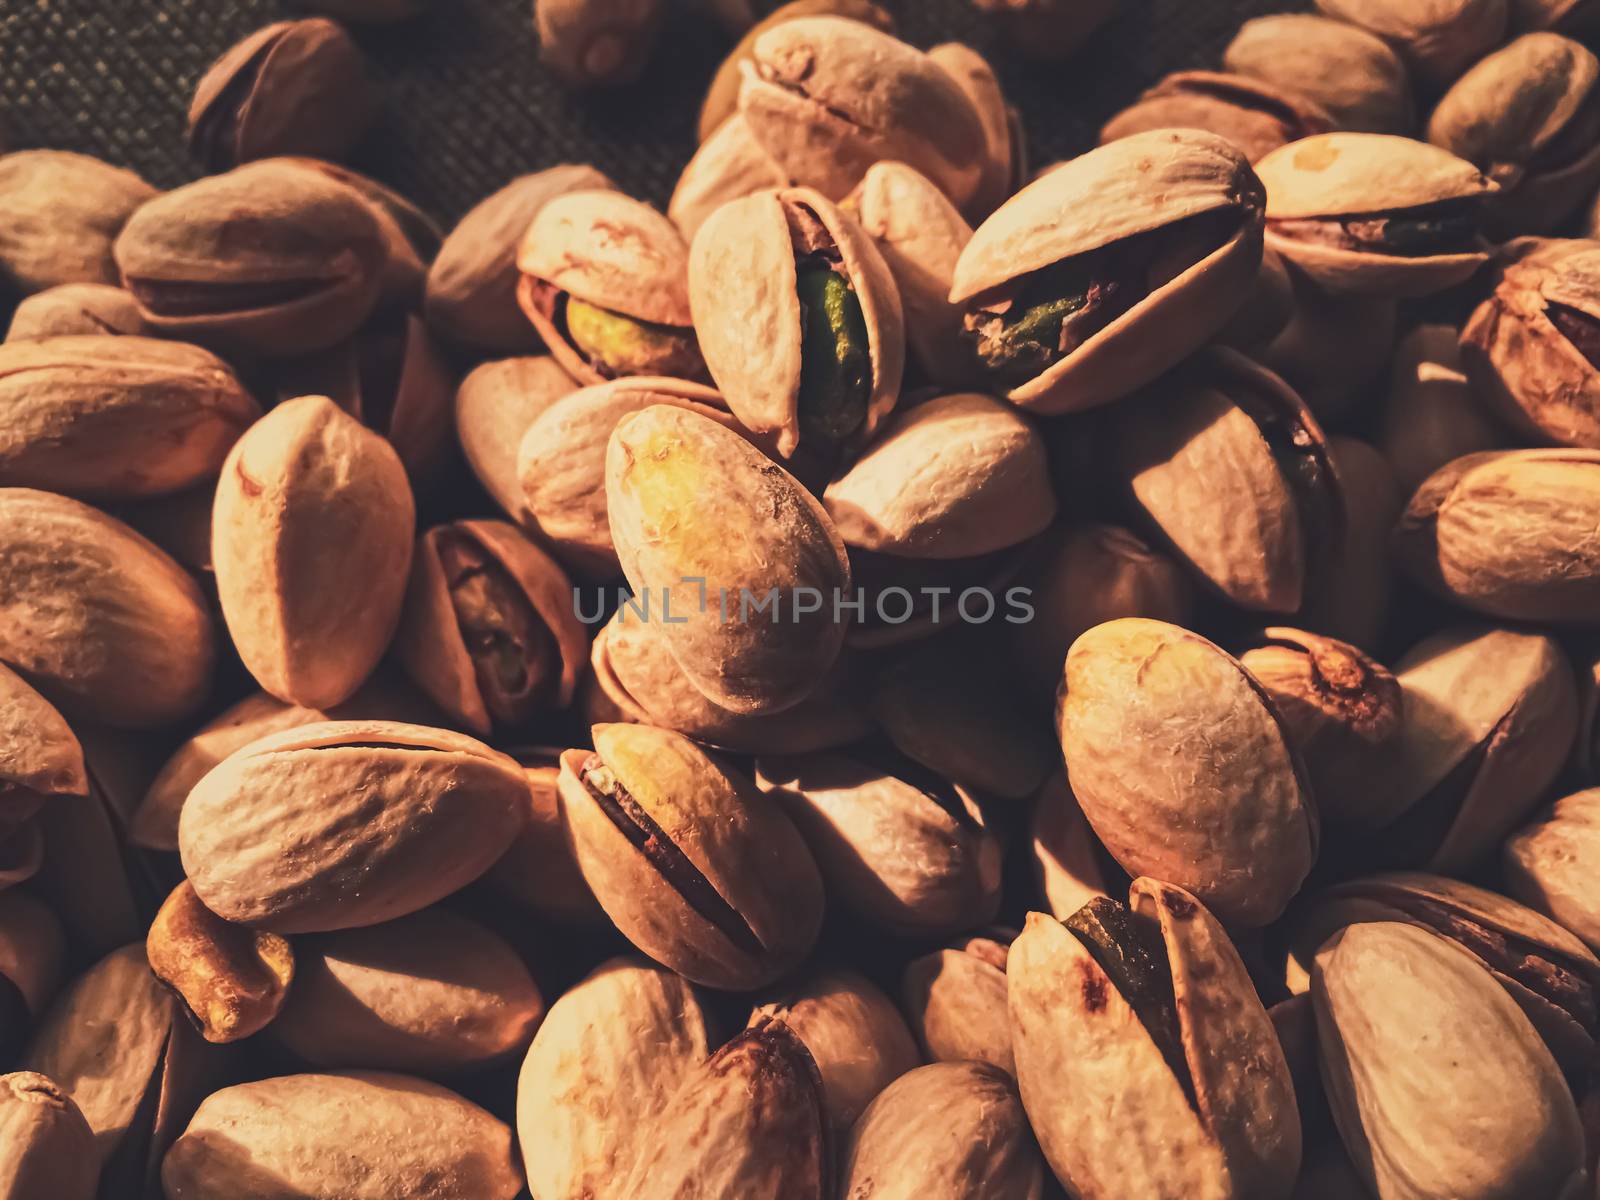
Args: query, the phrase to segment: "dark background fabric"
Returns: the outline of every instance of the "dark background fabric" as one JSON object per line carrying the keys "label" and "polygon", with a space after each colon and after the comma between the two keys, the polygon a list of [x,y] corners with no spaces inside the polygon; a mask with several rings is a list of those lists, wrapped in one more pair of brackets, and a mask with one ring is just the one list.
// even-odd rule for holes
{"label": "dark background fabric", "polygon": [[[706,85],[733,40],[689,0],[677,0],[651,67],[641,82],[626,89],[577,95],[566,91],[538,65],[531,0],[435,0],[431,14],[404,25],[353,30],[390,92],[384,115],[352,164],[395,186],[440,220],[450,223],[479,199],[518,174],[564,161],[590,161],[636,195],[662,205],[693,148],[698,106]],[[183,145],[184,119],[196,80],[224,50],[257,27],[305,12],[281,0],[0,0],[0,118],[13,148],[46,147],[84,152],[136,170],[158,187],[176,186],[199,174]],[[1024,114],[1034,164],[1051,162],[1089,148],[1102,122],[1168,70],[1213,66],[1238,25],[1254,15],[1310,7],[1294,0],[1126,0],[1126,11],[1068,63],[1032,64],[1000,49],[969,0],[883,0],[900,18],[902,35],[921,46],[963,39],[991,56],[1013,101]]]}

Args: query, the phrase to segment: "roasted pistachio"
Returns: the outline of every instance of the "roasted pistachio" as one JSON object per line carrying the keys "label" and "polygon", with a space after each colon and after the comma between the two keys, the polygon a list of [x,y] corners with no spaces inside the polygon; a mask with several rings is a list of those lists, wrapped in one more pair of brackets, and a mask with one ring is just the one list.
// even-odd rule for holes
{"label": "roasted pistachio", "polygon": [[1536,822],[1510,836],[1503,851],[1507,888],[1525,903],[1554,919],[1592,948],[1600,946],[1600,908],[1593,886],[1594,870],[1600,848],[1600,790],[1588,789],[1562,798]]}
{"label": "roasted pistachio", "polygon": [[[1462,456],[1508,446],[1512,435],[1479,402],[1463,366],[1457,329],[1442,325],[1421,325],[1401,340],[1394,353],[1377,445],[1393,465],[1401,487],[1410,495],[1435,470]],[[1489,312],[1474,327],[1482,332],[1494,320]],[[1517,321],[1508,311],[1503,318]],[[1541,371],[1534,379],[1546,378]]]}
{"label": "roasted pistachio", "polygon": [[934,1062],[982,1061],[1014,1076],[1015,1063],[1007,1014],[1006,962],[1014,931],[995,930],[959,940],[945,948],[910,962],[903,975],[902,998],[913,1028],[927,1057]]}
{"label": "roasted pistachio", "polygon": [[1303,95],[1329,115],[1339,128],[1353,131],[1410,135],[1416,122],[1410,77],[1404,64],[1385,41],[1362,29],[1339,20],[1307,13],[1275,13],[1245,21],[1223,53],[1223,69]]}
{"label": "roasted pistachio", "polygon": [[966,325],[987,380],[1019,405],[1051,415],[1107,403],[1160,375],[1221,329],[1245,299],[1260,264],[1262,191],[1245,158],[1222,138],[1206,132],[1164,130],[1135,135],[1099,148],[1042,177],[1007,202],[976,231],[958,261],[949,300],[967,309]]}
{"label": "roasted pistachio", "polygon": [[1317,8],[1325,15],[1368,30],[1387,41],[1406,59],[1424,85],[1439,91],[1500,42],[1507,28],[1509,0],[1317,0]]}
{"label": "roasted pistachio", "polygon": [[123,288],[103,283],[78,283],[58,285],[27,297],[17,307],[6,336],[7,343],[73,335],[133,335],[143,332],[143,323],[133,296]]}
{"label": "roasted pistachio", "polygon": [[1134,104],[1111,119],[1100,132],[1101,145],[1140,132],[1176,128],[1205,129],[1224,136],[1253,162],[1285,144],[1334,129],[1333,118],[1300,94],[1250,77],[1207,71],[1184,71],[1170,74],[1144,92]]}
{"label": "roasted pistachio", "polygon": [[112,246],[133,213],[158,193],[132,171],[119,169],[84,155],[52,150],[29,150],[0,156],[0,277],[24,295],[69,283],[117,283],[118,273]]}
{"label": "roasted pistachio", "polygon": [[577,87],[612,86],[634,82],[644,70],[653,50],[667,9],[662,0],[535,0],[534,8],[541,63],[569,85]]}

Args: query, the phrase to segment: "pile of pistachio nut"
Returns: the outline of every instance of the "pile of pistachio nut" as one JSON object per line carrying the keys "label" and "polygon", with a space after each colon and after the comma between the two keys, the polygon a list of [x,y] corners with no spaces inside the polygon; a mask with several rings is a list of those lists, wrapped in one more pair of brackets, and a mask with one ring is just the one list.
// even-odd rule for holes
{"label": "pile of pistachio nut", "polygon": [[[1592,1200],[1600,1121],[1600,84],[1598,0],[1341,0],[1244,24],[1221,66],[1164,78],[1106,126],[1100,147],[1034,172],[995,70],[974,48],[898,41],[893,8],[859,0],[711,4],[742,38],[710,85],[694,150],[664,214],[584,164],[545,166],[484,199],[449,232],[391,188],[340,165],[383,107],[356,33],[322,15],[268,26],[224,54],[195,86],[189,141],[205,177],[169,192],[80,154],[30,149],[0,155],[0,282],[14,311],[0,354],[0,1072],[0,1200]],[[649,57],[659,2],[538,3],[541,67],[574,84],[623,82]],[[1058,0],[986,0],[996,56],[1094,54],[1098,38],[1138,36],[1139,10]],[[311,6],[355,23],[409,18],[418,0],[323,0]]]}

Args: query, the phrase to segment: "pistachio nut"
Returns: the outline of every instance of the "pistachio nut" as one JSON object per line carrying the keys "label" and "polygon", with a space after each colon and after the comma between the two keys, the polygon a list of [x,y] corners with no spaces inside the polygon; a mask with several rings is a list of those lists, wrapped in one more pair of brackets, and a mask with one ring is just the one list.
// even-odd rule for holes
{"label": "pistachio nut", "polygon": [[1331,825],[1342,822],[1346,797],[1362,793],[1386,766],[1400,735],[1403,717],[1402,689],[1387,668],[1346,642],[1297,629],[1276,627],[1264,629],[1257,645],[1243,652],[1238,659],[1270,696],[1303,759],[1321,817]]}
{"label": "pistachio nut", "polygon": [[[795,479],[737,435],[711,419],[681,408],[658,405],[623,418],[611,435],[607,453],[606,492],[611,532],[641,620],[648,620],[652,593],[661,610],[657,626],[674,658],[693,685],[718,705],[741,715],[793,707],[818,686],[837,658],[847,626],[828,610],[829,600],[849,592],[851,573],[844,546],[822,506]],[[800,602],[807,593],[823,597],[816,610],[807,612]],[[722,603],[735,605],[731,621],[720,618]]]}
{"label": "pistachio nut", "polygon": [[334,345],[355,331],[373,311],[380,294],[388,252],[381,225],[371,205],[355,190],[293,162],[267,160],[191,184],[144,204],[131,218],[116,241],[115,254],[124,285],[134,294],[148,329],[158,335],[198,341],[231,353],[266,356],[302,353]]}
{"label": "pistachio nut", "polygon": [[229,453],[216,494],[212,536],[213,561],[223,617],[242,660],[263,688],[286,702],[321,708],[346,700],[375,669],[398,625],[412,558],[414,503],[403,465],[388,441],[362,427],[325,397],[307,396],[281,404],[247,431]]}
{"label": "pistachio nut", "polygon": [[[1501,251],[1505,261],[1492,293],[1478,306],[1461,332],[1460,356],[1477,394],[1516,431],[1537,441],[1600,449],[1600,244],[1585,241],[1551,242],[1528,239],[1511,243]],[[1510,440],[1503,435],[1485,444],[1467,446],[1461,453],[1504,446]]]}
{"label": "pistachio nut", "polygon": [[[811,448],[867,439],[898,400],[904,364],[904,320],[897,287],[882,255],[857,222],[816,192],[801,187],[759,193],[720,208],[698,229],[689,260],[689,298],[708,367],[733,414],[757,435],[776,435],[777,449],[787,459],[805,441]],[[778,29],[807,23],[798,19]]]}
{"label": "pistachio nut", "polygon": [[476,351],[509,353],[530,352],[538,347],[539,337],[518,308],[516,294],[521,275],[517,265],[517,249],[537,214],[551,199],[569,192],[610,188],[610,179],[589,166],[563,164],[517,178],[473,207],[445,239],[427,275],[425,310],[430,326],[447,341]]}
{"label": "pistachio nut", "polygon": [[45,1012],[61,983],[66,954],[66,938],[61,923],[47,903],[17,888],[0,892],[0,1010],[9,1028],[3,1040],[9,1058],[16,1036],[24,1035],[32,1020]]}
{"label": "pistachio nut", "polygon": [[98,1180],[93,1133],[73,1099],[49,1078],[34,1072],[20,1071],[0,1076],[0,1195],[10,1200],[94,1200]]}
{"label": "pistachio nut", "polygon": [[259,29],[232,47],[199,79],[188,115],[188,141],[191,154],[211,173],[222,172],[252,160],[290,153],[328,159],[342,158],[363,135],[377,113],[382,98],[369,78],[361,51],[342,26],[325,18],[277,22]]}
{"label": "pistachio nut", "polygon": [[299,939],[294,984],[285,1007],[271,1027],[272,1036],[301,1060],[319,1069],[351,1066],[428,1074],[473,1070],[523,1052],[545,1011],[542,996],[522,960],[503,938],[472,921],[435,907],[377,925]]}
{"label": "pistachio nut", "polygon": [[152,973],[182,1003],[184,1011],[208,1042],[225,1043],[247,1038],[273,1022],[281,1010],[296,969],[296,955],[288,940],[277,934],[254,930],[222,920],[202,904],[189,881],[182,882],[170,895],[156,915],[144,945]]}
{"label": "pistachio nut", "polygon": [[1386,134],[1330,133],[1307,138],[1274,151],[1255,165],[1266,190],[1266,243],[1325,290],[1400,298],[1425,296],[1463,282],[1487,261],[1487,246],[1479,231],[1484,201],[1498,186],[1470,163],[1434,145]]}
{"label": "pistachio nut", "polygon": [[561,755],[560,795],[565,822],[583,875],[614,924],[640,949],[692,981],[731,990],[750,990],[772,982],[793,968],[814,945],[822,918],[823,889],[815,860],[783,809],[680,735],[643,725],[598,725],[593,730],[596,751],[572,750]]}
{"label": "pistachio nut", "polygon": [[24,487],[0,489],[0,559],[7,567],[0,575],[0,658],[66,711],[118,727],[150,729],[191,715],[208,692],[216,640],[213,624],[197,585],[174,561],[125,525],[76,500]]}
{"label": "pistachio nut", "polygon": [[1309,13],[1274,13],[1245,21],[1223,53],[1223,69],[1235,75],[1247,77],[1302,95],[1329,115],[1337,128],[1351,131],[1410,135],[1417,123],[1408,69],[1386,42],[1368,31],[1341,21]]}
{"label": "pistachio nut", "polygon": [[1004,1071],[984,1062],[947,1062],[923,1066],[903,1076],[884,1091],[857,1123],[843,1151],[842,1200],[1040,1200],[1045,1194],[1045,1167],[1012,1079]]}
{"label": "pistachio nut", "polygon": [[986,139],[976,110],[953,78],[930,57],[887,33],[841,16],[814,16],[779,22],[756,39],[740,69],[744,77],[738,105],[755,138],[788,177],[836,202],[848,194],[875,161],[902,161],[934,181],[959,208],[971,201],[981,183],[985,165]]}
{"label": "pistachio nut", "polygon": [[1513,1000],[1477,959],[1455,944],[1407,923],[1377,922],[1352,925],[1318,951],[1311,980],[1325,1090],[1350,1158],[1373,1195],[1403,1197],[1559,1196],[1583,1175],[1582,1132],[1571,1094],[1551,1054]]}
{"label": "pistachio nut", "polygon": [[442,1086],[411,1077],[372,1071],[287,1075],[227,1087],[207,1097],[162,1162],[161,1179],[167,1195],[204,1200],[265,1200],[288,1193],[309,1196],[414,1196],[419,1186],[443,1200],[512,1200],[522,1188],[522,1174],[515,1161],[510,1128],[486,1111]]}
{"label": "pistachio nut", "polygon": [[478,878],[503,854],[527,818],[526,779],[516,762],[459,733],[383,721],[340,721],[305,726],[262,738],[225,759],[195,786],[183,808],[178,835],[184,866],[201,902],[225,920],[282,933],[316,932],[366,926],[417,911]]}
{"label": "pistachio nut", "polygon": [[583,877],[567,838],[559,801],[559,761],[561,750],[551,747],[516,747],[507,752],[522,766],[529,787],[527,826],[485,876],[487,884],[499,895],[560,925],[593,925],[604,921],[604,914]]}
{"label": "pistachio nut", "polygon": [[1573,1078],[1580,1077],[1593,1057],[1600,1020],[1596,994],[1600,984],[1600,962],[1574,934],[1514,900],[1460,881],[1418,873],[1381,874],[1340,884],[1315,895],[1298,915],[1291,948],[1291,988],[1308,979],[1314,955],[1334,933],[1352,924],[1375,921],[1398,922],[1419,926],[1455,943],[1476,957],[1513,998],[1559,1062]]}
{"label": "pistachio nut", "polygon": [[503,512],[521,524],[529,518],[517,469],[518,450],[525,432],[543,412],[579,386],[551,356],[526,356],[487,362],[472,370],[461,382],[455,394],[455,432],[463,454],[475,477]]}
{"label": "pistachio nut", "polygon": [[697,139],[703,144],[728,120],[736,116],[742,80],[740,64],[750,60],[752,47],[758,38],[770,28],[785,21],[807,16],[830,15],[857,20],[888,34],[894,34],[895,22],[891,13],[873,0],[790,0],[779,4],[748,27],[722,62],[712,79],[700,110]]}
{"label": "pistachio nut", "polygon": [[638,1134],[638,1153],[615,1193],[619,1200],[648,1200],[665,1195],[737,1196],[751,1200],[826,1200],[834,1186],[831,1134],[819,1068],[803,1041],[782,1021],[768,1019],[739,1034],[708,1059],[685,1072],[681,1088]]}
{"label": "pistachio nut", "polygon": [[95,499],[125,500],[181,490],[216,475],[232,444],[261,413],[256,403],[223,362],[199,347],[138,337],[101,335],[60,337],[0,345],[0,484],[38,488]]}
{"label": "pistachio nut", "polygon": [[1316,8],[1326,16],[1366,29],[1388,42],[1409,63],[1420,83],[1435,91],[1442,91],[1468,67],[1501,42],[1507,30],[1509,0],[1316,0]]}
{"label": "pistachio nut", "polygon": [[556,1000],[538,1030],[522,1066],[517,1089],[517,1125],[532,1200],[566,1200],[579,1195],[608,1200],[615,1196],[632,1159],[634,1138],[671,1099],[687,1075],[710,1055],[706,1016],[689,984],[675,973],[628,959],[611,959]]}
{"label": "pistachio nut", "polygon": [[40,808],[59,797],[86,796],[89,785],[82,749],[78,740],[58,710],[10,669],[0,664],[0,836],[9,835],[37,813]]}
{"label": "pistachio nut", "polygon": [[413,558],[410,585],[395,644],[399,661],[418,687],[465,729],[486,737],[493,726],[521,728],[534,716],[568,706],[588,651],[588,635],[574,610],[572,585],[555,561],[511,524],[489,520],[464,520],[436,526],[420,536]]}
{"label": "pistachio nut", "polygon": [[1008,1021],[1006,966],[1009,946],[1015,935],[1010,931],[995,930],[959,940],[942,949],[909,962],[902,977],[902,1000],[918,1042],[931,1062],[981,1061],[1014,1076],[1015,1064]]}
{"label": "pistachio nut", "polygon": [[[1400,341],[1394,353],[1377,446],[1393,465],[1400,487],[1410,495],[1435,471],[1461,456],[1510,446],[1512,436],[1479,402],[1464,367],[1457,329],[1446,325],[1429,324],[1416,327]],[[1490,300],[1481,320],[1472,322],[1478,337],[1501,320],[1507,321],[1507,342],[1526,350],[1527,322]],[[1546,362],[1565,363],[1563,337],[1552,324],[1541,344],[1556,352]],[[1507,359],[1505,364],[1521,383],[1523,369]],[[1544,370],[1530,372],[1536,384],[1551,378]],[[1492,375],[1494,369],[1485,353],[1474,348]],[[1543,311],[1532,319],[1541,327],[1549,323]]]}
{"label": "pistachio nut", "polygon": [[1136,615],[1186,625],[1193,607],[1194,591],[1188,576],[1177,563],[1122,526],[1084,522],[1058,521],[1035,542],[1016,583],[1030,589],[1034,619],[1005,627],[1010,665],[1041,701],[1053,700],[1068,649],[1081,634],[1102,622]]}
{"label": "pistachio nut", "polygon": [[1180,71],[1168,75],[1143,92],[1138,100],[1112,118],[1100,131],[1101,145],[1136,133],[1173,128],[1205,129],[1225,137],[1253,163],[1283,145],[1335,129],[1334,120],[1315,103],[1298,92],[1247,76],[1210,71]]}
{"label": "pistachio nut", "polygon": [[800,830],[817,861],[831,898],[879,927],[900,935],[945,935],[992,920],[999,907],[1002,847],[971,793],[897,755],[821,752],[801,757],[764,757],[757,760],[756,786],[778,802]]}
{"label": "pistachio nut", "polygon": [[1276,375],[1232,351],[1218,347],[1200,355],[1110,414],[1112,455],[1129,488],[1135,506],[1201,579],[1230,602],[1251,610],[1290,613],[1300,609],[1346,533],[1343,490],[1323,432],[1302,399]]}
{"label": "pistachio nut", "polygon": [[1528,905],[1554,919],[1592,948],[1600,945],[1600,908],[1593,885],[1600,821],[1600,790],[1588,789],[1561,798],[1539,820],[1516,832],[1505,844],[1503,859],[1507,889]]}
{"label": "pistachio nut", "polygon": [[1593,624],[1600,595],[1600,553],[1591,547],[1588,535],[1600,513],[1600,450],[1565,449],[1508,451],[1464,456],[1439,469],[1420,486],[1392,532],[1392,545],[1399,564],[1412,578],[1449,601],[1490,617],[1570,625]]}
{"label": "pistachio nut", "polygon": [[1057,515],[1044,440],[1028,418],[1003,402],[986,395],[968,393],[939,396],[891,415],[863,454],[827,487],[822,499],[845,545],[901,557],[943,559],[973,558],[1017,545],[1044,530]]}
{"label": "pistachio nut", "polygon": [[927,55],[948,73],[969,100],[982,126],[986,148],[983,173],[977,189],[965,207],[975,221],[990,214],[1026,182],[1027,170],[1025,135],[1020,115],[1008,102],[992,65],[972,47],[962,42],[947,42],[930,48]]}
{"label": "pistachio nut", "polygon": [[1388,623],[1393,574],[1386,536],[1403,508],[1404,498],[1388,460],[1369,444],[1354,438],[1336,436],[1329,439],[1329,452],[1342,486],[1346,515],[1346,534],[1323,583],[1307,597],[1298,618],[1303,626],[1357,645],[1377,645]]}
{"label": "pistachio nut", "polygon": [[1050,912],[1060,919],[1069,916],[1094,897],[1109,894],[1110,880],[1119,873],[1097,838],[1063,772],[1056,773],[1041,789],[1034,806],[1031,824],[1032,840],[1030,850],[1035,880]]}
{"label": "pistachio nut", "polygon": [[763,149],[743,117],[735,113],[724,121],[701,144],[678,177],[666,211],[669,217],[691,243],[706,220],[724,204],[770,189],[790,186],[791,181]]}
{"label": "pistachio nut", "polygon": [[966,308],[965,323],[986,380],[1020,406],[1052,415],[1108,403],[1147,383],[1194,351],[1227,323],[1247,297],[1261,261],[1262,190],[1245,157],[1220,136],[1190,129],[1140,133],[1099,148],[1041,177],[1013,197],[981,225],[960,255],[949,300]]}
{"label": "pistachio nut", "polygon": [[1190,889],[1229,923],[1258,927],[1276,918],[1299,888],[1315,859],[1320,827],[1305,771],[1286,725],[1268,694],[1239,662],[1199,635],[1158,621],[1128,617],[1098,626],[1077,639],[1067,657],[1057,720],[1069,779],[1088,821],[1113,857],[1132,875],[1155,874]]}
{"label": "pistachio nut", "polygon": [[118,271],[112,253],[113,244],[134,212],[157,195],[156,190],[135,174],[81,154],[49,150],[26,150],[0,156],[0,278],[23,295],[70,283],[117,283]]}
{"label": "pistachio nut", "polygon": [[615,86],[634,82],[641,75],[654,49],[667,8],[662,0],[535,0],[534,9],[541,64],[571,87]]}
{"label": "pistachio nut", "polygon": [[1062,1182],[1077,1195],[1164,1197],[1281,1197],[1289,1195],[1301,1161],[1301,1128],[1291,1080],[1277,1036],[1235,948],[1213,915],[1193,896],[1177,887],[1142,878],[1133,883],[1127,906],[1109,898],[1094,899],[1065,923],[1031,912],[1007,962],[1009,1009],[1021,1098],[1047,1160]]}
{"label": "pistachio nut", "polygon": [[921,1063],[918,1050],[904,1019],[886,994],[865,977],[849,970],[819,972],[774,1000],[755,1006],[747,1026],[755,1029],[769,1020],[781,1021],[809,1050],[821,1079],[825,1109],[833,1130],[843,1136],[880,1092]]}
{"label": "pistachio nut", "polygon": [[973,0],[978,11],[993,22],[1008,44],[1018,53],[1044,60],[1056,60],[1068,58],[1093,34],[1123,10],[1122,0]]}
{"label": "pistachio nut", "polygon": [[551,403],[526,427],[516,451],[515,468],[523,506],[531,526],[562,560],[584,576],[615,578],[620,569],[611,531],[606,496],[606,449],[621,418],[659,404],[682,408],[739,431],[717,392],[703,385],[661,377],[632,377],[575,390]]}
{"label": "pistachio nut", "polygon": [[672,222],[648,206],[612,190],[567,191],[545,202],[532,222],[518,252],[518,303],[559,363],[578,381],[589,386],[622,376],[666,376],[695,379],[704,369],[694,330],[686,284],[688,247]]}
{"label": "pistachio nut", "polygon": [[7,343],[75,335],[135,335],[143,332],[144,328],[134,297],[123,288],[105,283],[74,283],[58,285],[33,294],[18,304],[6,335]]}
{"label": "pistachio nut", "polygon": [[943,193],[926,177],[901,163],[879,162],[869,168],[858,187],[841,204],[877,246],[893,278],[901,300],[907,347],[913,364],[924,377],[941,386],[958,387],[974,378],[975,363],[961,336],[963,311],[948,300],[956,264],[973,231]]}
{"label": "pistachio nut", "polygon": [[1252,355],[1296,390],[1319,421],[1340,422],[1368,403],[1378,380],[1389,366],[1397,334],[1399,305],[1388,296],[1327,292],[1309,276],[1292,267],[1288,270],[1289,292],[1285,322],[1270,339],[1249,349]]}
{"label": "pistachio nut", "polygon": [[1365,790],[1349,793],[1342,810],[1346,818],[1366,828],[1385,827],[1382,854],[1395,865],[1422,865],[1435,872],[1460,873],[1491,853],[1526,816],[1561,770],[1570,753],[1578,722],[1578,702],[1572,669],[1560,646],[1549,637],[1506,629],[1467,627],[1448,629],[1418,643],[1395,667],[1406,711],[1398,742],[1384,769],[1369,776]]}

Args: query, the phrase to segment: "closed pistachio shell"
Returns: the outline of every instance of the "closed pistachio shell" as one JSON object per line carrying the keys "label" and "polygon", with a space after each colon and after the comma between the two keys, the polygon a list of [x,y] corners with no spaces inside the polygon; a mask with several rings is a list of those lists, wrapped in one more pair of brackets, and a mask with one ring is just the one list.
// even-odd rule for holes
{"label": "closed pistachio shell", "polygon": [[178,835],[185,868],[202,902],[224,919],[284,933],[315,932],[371,925],[419,910],[478,878],[503,854],[526,820],[527,781],[516,762],[458,733],[384,721],[339,721],[300,727],[264,738],[231,755],[199,782],[184,805]]}
{"label": "closed pistachio shell", "polygon": [[1562,1195],[1583,1172],[1582,1132],[1570,1093],[1550,1053],[1514,1001],[1470,954],[1429,932],[1408,925],[1380,922],[1348,927],[1318,953],[1312,979],[1324,1083],[1342,1137],[1363,1180],[1375,1195],[1418,1200],[1444,1195],[1472,1198]]}
{"label": "closed pistachio shell", "polygon": [[1340,128],[1361,132],[1411,134],[1416,122],[1410,77],[1404,64],[1385,41],[1367,31],[1340,21],[1309,13],[1275,13],[1245,21],[1223,53],[1223,69],[1234,74],[1249,77],[1301,93],[1328,113]]}
{"label": "closed pistachio shell", "polygon": [[517,451],[524,434],[542,412],[579,386],[551,356],[526,356],[484,363],[464,377],[455,395],[455,432],[470,469],[504,512],[519,523],[526,521],[526,507],[517,470]]}
{"label": "closed pistachio shell", "polygon": [[134,212],[158,194],[155,189],[134,173],[81,154],[52,150],[26,150],[0,156],[0,276],[19,292],[30,294],[67,283],[118,283],[118,274],[111,247]]}
{"label": "closed pistachio shell", "polygon": [[692,242],[700,227],[723,204],[766,190],[788,186],[791,182],[760,145],[742,116],[735,114],[724,121],[704,140],[680,175],[668,204],[667,213],[686,239]]}
{"label": "closed pistachio shell", "polygon": [[1006,963],[1012,932],[995,930],[993,936],[979,934],[912,961],[905,969],[902,984],[903,1002],[919,1041],[929,1059],[935,1062],[982,1061],[1014,1076],[1015,1062],[1007,1013]]}
{"label": "closed pistachio shell", "polygon": [[94,1135],[72,1098],[51,1080],[35,1072],[21,1071],[0,1076],[0,1195],[9,1200],[93,1200],[98,1179],[94,1150]]}
{"label": "closed pistachio shell", "polygon": [[1212,71],[1185,71],[1168,75],[1143,93],[1137,101],[1114,117],[1100,130],[1100,144],[1145,131],[1175,128],[1199,128],[1218,133],[1234,144],[1252,163],[1287,143],[1334,129],[1332,118],[1304,96],[1260,80]]}
{"label": "closed pistachio shell", "polygon": [[993,67],[977,50],[963,42],[950,42],[931,47],[927,56],[946,71],[969,100],[982,128],[985,145],[985,158],[982,176],[977,189],[964,208],[977,221],[991,213],[1013,193],[1025,177],[1025,148],[1019,115],[1009,104]]}
{"label": "closed pistachio shell", "polygon": [[1325,15],[1367,29],[1391,44],[1410,64],[1423,84],[1439,91],[1501,41],[1506,31],[1510,6],[1507,0],[1426,0],[1414,3],[1394,3],[1389,0],[1317,0],[1317,8]]}
{"label": "closed pistachio shell", "polygon": [[788,176],[836,201],[849,194],[873,161],[903,161],[933,179],[959,207],[971,200],[983,177],[986,144],[982,126],[970,102],[947,72],[928,56],[888,34],[841,17],[818,16],[780,22],[756,39],[745,65],[739,108],[757,139]]}
{"label": "closed pistachio shell", "polygon": [[61,284],[28,297],[18,304],[6,336],[8,343],[52,337],[83,335],[135,335],[143,332],[143,322],[132,294],[120,287],[101,283]]}
{"label": "closed pistachio shell", "polygon": [[344,1196],[391,1200],[430,1194],[444,1200],[512,1200],[522,1188],[522,1175],[514,1160],[510,1128],[484,1110],[443,1087],[407,1076],[368,1071],[287,1075],[227,1087],[206,1098],[162,1164],[161,1179],[168,1195],[203,1200],[268,1200],[285,1195]]}
{"label": "closed pistachio shell", "polygon": [[1561,798],[1540,820],[1516,832],[1505,844],[1504,863],[1508,889],[1525,903],[1553,918],[1592,948],[1600,946],[1600,899],[1593,886],[1595,864],[1600,853],[1600,791],[1589,789]]}
{"label": "closed pistachio shell", "polygon": [[1070,782],[1087,818],[1112,855],[1131,874],[1154,873],[1194,892],[1225,920],[1242,925],[1263,925],[1279,916],[1311,868],[1318,841],[1318,819],[1301,763],[1278,712],[1259,684],[1238,662],[1199,635],[1157,621],[1129,618],[1103,624],[1080,637],[1069,652],[1057,721]]}
{"label": "closed pistachio shell", "polygon": [[1459,333],[1453,326],[1422,325],[1403,338],[1395,349],[1377,446],[1393,465],[1400,486],[1410,495],[1435,470],[1464,455],[1509,446],[1511,435],[1480,403],[1469,382],[1458,345]]}

